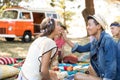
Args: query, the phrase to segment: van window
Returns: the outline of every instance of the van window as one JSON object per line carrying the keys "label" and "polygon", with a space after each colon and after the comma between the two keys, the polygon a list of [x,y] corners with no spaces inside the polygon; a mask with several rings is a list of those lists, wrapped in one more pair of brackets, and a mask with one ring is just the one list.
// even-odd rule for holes
{"label": "van window", "polygon": [[53,14],[53,18],[56,18],[57,20],[57,15],[55,14]]}
{"label": "van window", "polygon": [[13,10],[6,10],[8,11],[4,11],[2,15],[2,18],[6,18],[9,19],[7,18],[12,19],[17,19],[18,13],[17,11]]}
{"label": "van window", "polygon": [[57,19],[57,14],[47,13],[47,17],[49,17]]}
{"label": "van window", "polygon": [[31,19],[30,14],[29,12],[21,12],[19,17],[21,18],[19,19]]}

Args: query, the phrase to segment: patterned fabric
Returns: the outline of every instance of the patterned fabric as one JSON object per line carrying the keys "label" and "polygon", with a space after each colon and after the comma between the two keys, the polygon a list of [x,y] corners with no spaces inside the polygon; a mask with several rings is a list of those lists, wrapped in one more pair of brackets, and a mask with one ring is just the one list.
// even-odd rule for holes
{"label": "patterned fabric", "polygon": [[7,64],[5,65],[9,64],[13,64],[17,62],[16,58],[6,57],[0,57],[0,64]]}
{"label": "patterned fabric", "polygon": [[[59,71],[58,72],[60,72],[60,74],[62,73],[62,74],[64,74],[64,75],[58,75],[58,77],[64,77],[64,80],[75,80],[73,79],[74,78],[74,76],[76,73],[80,72],[80,73],[85,73],[86,70],[88,70],[88,67],[89,67],[89,63],[77,63],[77,64],[61,63],[58,65]],[[70,67],[71,66],[73,67],[73,70],[70,71],[65,69],[65,67]],[[63,79],[60,79],[60,80],[63,80]],[[57,72],[57,71],[56,71]],[[66,73],[67,73],[67,74]]]}

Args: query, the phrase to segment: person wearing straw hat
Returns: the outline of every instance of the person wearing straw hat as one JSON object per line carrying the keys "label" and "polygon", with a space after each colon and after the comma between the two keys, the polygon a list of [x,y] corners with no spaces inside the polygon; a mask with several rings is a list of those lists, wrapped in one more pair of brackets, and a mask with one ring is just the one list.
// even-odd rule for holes
{"label": "person wearing straw hat", "polygon": [[120,23],[116,22],[112,22],[114,23],[111,23],[110,28],[111,28],[111,32],[113,36],[114,37],[118,38],[117,47],[118,50],[116,51],[118,51],[117,56],[117,68],[116,79],[114,80],[120,80],[120,67],[119,69],[120,65]]}
{"label": "person wearing straw hat", "polygon": [[89,74],[83,74],[79,73],[75,74],[74,79],[77,80],[102,80],[100,79],[105,80],[114,80],[116,75],[116,52],[117,54],[115,42],[113,38],[108,33],[107,34],[105,30],[107,29],[107,25],[104,18],[100,15],[98,14],[94,14],[96,15],[91,15],[87,17],[88,21],[88,23],[87,30],[89,35],[94,37],[94,40],[85,45],[80,45],[76,43],[74,43],[69,40],[64,32],[62,32],[62,34],[67,44],[72,47],[71,51],[74,53],[75,52],[80,52],[78,53],[84,52],[88,52],[89,50],[90,54],[90,63],[92,66],[97,75],[98,76],[93,76],[92,74],[92,76]]}

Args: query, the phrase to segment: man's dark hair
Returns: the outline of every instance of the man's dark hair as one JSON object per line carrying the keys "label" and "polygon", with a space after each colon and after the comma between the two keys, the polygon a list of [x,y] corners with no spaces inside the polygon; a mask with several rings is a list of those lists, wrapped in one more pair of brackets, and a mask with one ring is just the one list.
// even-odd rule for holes
{"label": "man's dark hair", "polygon": [[111,23],[110,27],[113,26],[120,27],[120,24],[118,22],[114,22],[112,23]]}
{"label": "man's dark hair", "polygon": [[87,20],[92,19],[93,19],[95,24],[98,25],[99,24],[93,17],[89,16],[88,15]]}

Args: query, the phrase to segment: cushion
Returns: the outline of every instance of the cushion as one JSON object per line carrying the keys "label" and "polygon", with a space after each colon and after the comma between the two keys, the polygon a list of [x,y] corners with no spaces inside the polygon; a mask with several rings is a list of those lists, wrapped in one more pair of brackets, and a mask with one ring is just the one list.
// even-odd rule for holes
{"label": "cushion", "polygon": [[74,64],[78,62],[78,59],[76,55],[75,54],[71,54],[69,55],[68,55],[63,58],[63,62],[65,63],[69,63]]}
{"label": "cushion", "polygon": [[6,57],[0,57],[0,64],[12,64],[16,63],[17,59],[16,61],[16,58]]}
{"label": "cushion", "polygon": [[19,73],[19,69],[16,68],[11,66],[5,65],[0,65],[0,79],[2,79],[14,76],[18,74]]}

